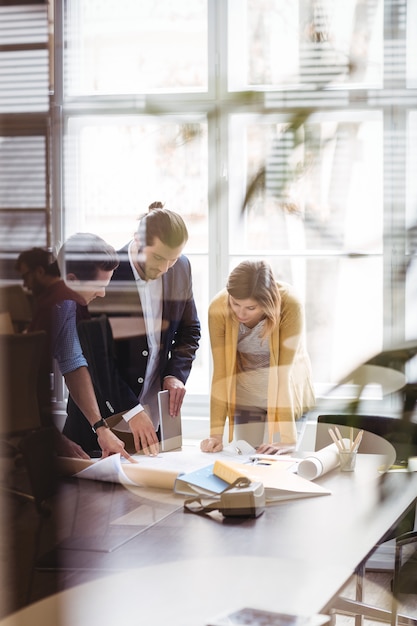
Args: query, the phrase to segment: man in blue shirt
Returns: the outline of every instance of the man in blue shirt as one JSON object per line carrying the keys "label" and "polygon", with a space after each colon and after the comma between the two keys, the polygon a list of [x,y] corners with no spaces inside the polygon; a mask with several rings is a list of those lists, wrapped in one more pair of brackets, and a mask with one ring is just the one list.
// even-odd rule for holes
{"label": "man in blue shirt", "polygon": [[82,351],[77,332],[77,318],[86,314],[88,304],[96,297],[104,297],[106,288],[118,263],[118,258],[113,248],[97,236],[86,233],[82,233],[71,237],[61,249],[59,255],[61,271],[65,266],[67,254],[75,257],[80,267],[78,276],[68,274],[67,279],[73,290],[59,277],[59,273],[50,271],[35,263],[30,265],[30,251],[26,251],[19,256],[16,266],[24,280],[24,284],[36,295],[34,315],[28,331],[45,330],[47,337],[47,353],[44,365],[45,371],[51,371],[51,358],[55,358],[65,381],[72,398],[96,435],[103,457],[117,452],[130,459],[124,448],[124,444],[108,427],[100,412],[86,360]]}

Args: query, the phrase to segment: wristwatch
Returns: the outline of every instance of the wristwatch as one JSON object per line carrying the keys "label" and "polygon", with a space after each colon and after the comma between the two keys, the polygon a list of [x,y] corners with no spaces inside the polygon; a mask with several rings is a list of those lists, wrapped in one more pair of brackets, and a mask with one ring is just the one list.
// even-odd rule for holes
{"label": "wristwatch", "polygon": [[105,419],[101,418],[101,419],[92,425],[92,430],[96,433],[98,428],[102,427],[109,428],[109,427]]}

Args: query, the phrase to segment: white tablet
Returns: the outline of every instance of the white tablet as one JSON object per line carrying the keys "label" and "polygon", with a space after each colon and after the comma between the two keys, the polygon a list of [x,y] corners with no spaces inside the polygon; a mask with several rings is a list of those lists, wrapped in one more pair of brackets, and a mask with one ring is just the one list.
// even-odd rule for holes
{"label": "white tablet", "polygon": [[172,417],[169,412],[169,390],[158,392],[158,403],[160,423],[160,432],[161,440],[160,444],[162,453],[164,452],[181,448],[182,444],[182,435],[181,414]]}

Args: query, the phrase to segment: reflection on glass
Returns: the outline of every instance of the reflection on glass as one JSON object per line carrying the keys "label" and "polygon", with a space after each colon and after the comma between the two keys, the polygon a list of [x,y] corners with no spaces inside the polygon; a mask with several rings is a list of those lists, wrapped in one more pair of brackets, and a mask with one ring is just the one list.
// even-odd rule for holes
{"label": "reflection on glass", "polygon": [[163,92],[207,91],[207,0],[160,0],[156,2],[149,0],[66,0],[66,37],[67,95],[120,94],[134,94]]}
{"label": "reflection on glass", "polygon": [[[382,251],[383,247],[382,154],[383,129],[381,115],[352,112],[315,115],[296,134],[288,132],[288,123],[283,116],[252,117],[235,115],[231,125],[232,139],[230,185],[230,205],[237,208],[230,216],[229,243],[233,266],[245,256],[267,258],[273,267],[276,278],[293,284],[305,301],[309,350],[316,383],[336,381],[350,369],[381,350],[383,333],[383,294]],[[258,178],[258,185],[242,218],[242,177],[246,178],[245,188]]]}
{"label": "reflection on glass", "polygon": [[261,120],[244,116],[235,116],[232,122],[231,177],[231,204],[240,207],[243,199],[241,175],[246,176],[246,188],[262,173],[257,189],[241,221],[239,211],[231,216],[230,247],[235,254],[245,250],[252,252],[266,249],[278,254],[284,251],[300,252],[307,249],[354,253],[380,253],[382,249],[383,206],[382,197],[382,123],[380,115],[365,115],[345,112],[338,114],[323,114],[311,117],[295,138],[282,118],[266,116]]}
{"label": "reflection on glass", "polygon": [[311,86],[336,85],[355,85],[378,86],[382,85],[383,33],[383,3],[372,0],[329,0],[320,2],[276,0],[229,0],[229,89],[236,90],[251,87],[289,87],[303,84]]}

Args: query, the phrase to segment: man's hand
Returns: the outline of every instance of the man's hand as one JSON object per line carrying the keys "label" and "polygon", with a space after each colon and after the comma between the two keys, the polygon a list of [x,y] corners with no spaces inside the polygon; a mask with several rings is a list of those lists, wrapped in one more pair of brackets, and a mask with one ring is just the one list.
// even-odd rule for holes
{"label": "man's hand", "polygon": [[76,443],[68,438],[64,435],[57,429],[55,439],[55,450],[58,456],[65,457],[86,459],[90,459],[89,455]]}
{"label": "man's hand", "polygon": [[203,452],[218,452],[223,449],[222,436],[218,435],[214,435],[209,438],[202,441],[200,447]]}
{"label": "man's hand", "polygon": [[110,428],[101,427],[96,430],[99,445],[102,451],[102,458],[105,458],[112,454],[116,454],[119,453],[125,458],[133,463],[137,462],[124,450],[125,445],[123,441],[122,441],[112,432]]}
{"label": "man's hand", "polygon": [[142,449],[145,455],[158,455],[159,451],[159,442],[152,421],[145,411],[141,411],[129,420],[128,424],[134,438],[134,443],[136,451],[138,452]]}
{"label": "man's hand", "polygon": [[186,392],[185,386],[180,380],[173,376],[169,376],[164,379],[163,386],[163,390],[169,390],[169,411],[171,416],[175,416],[179,415],[184,397]]}

